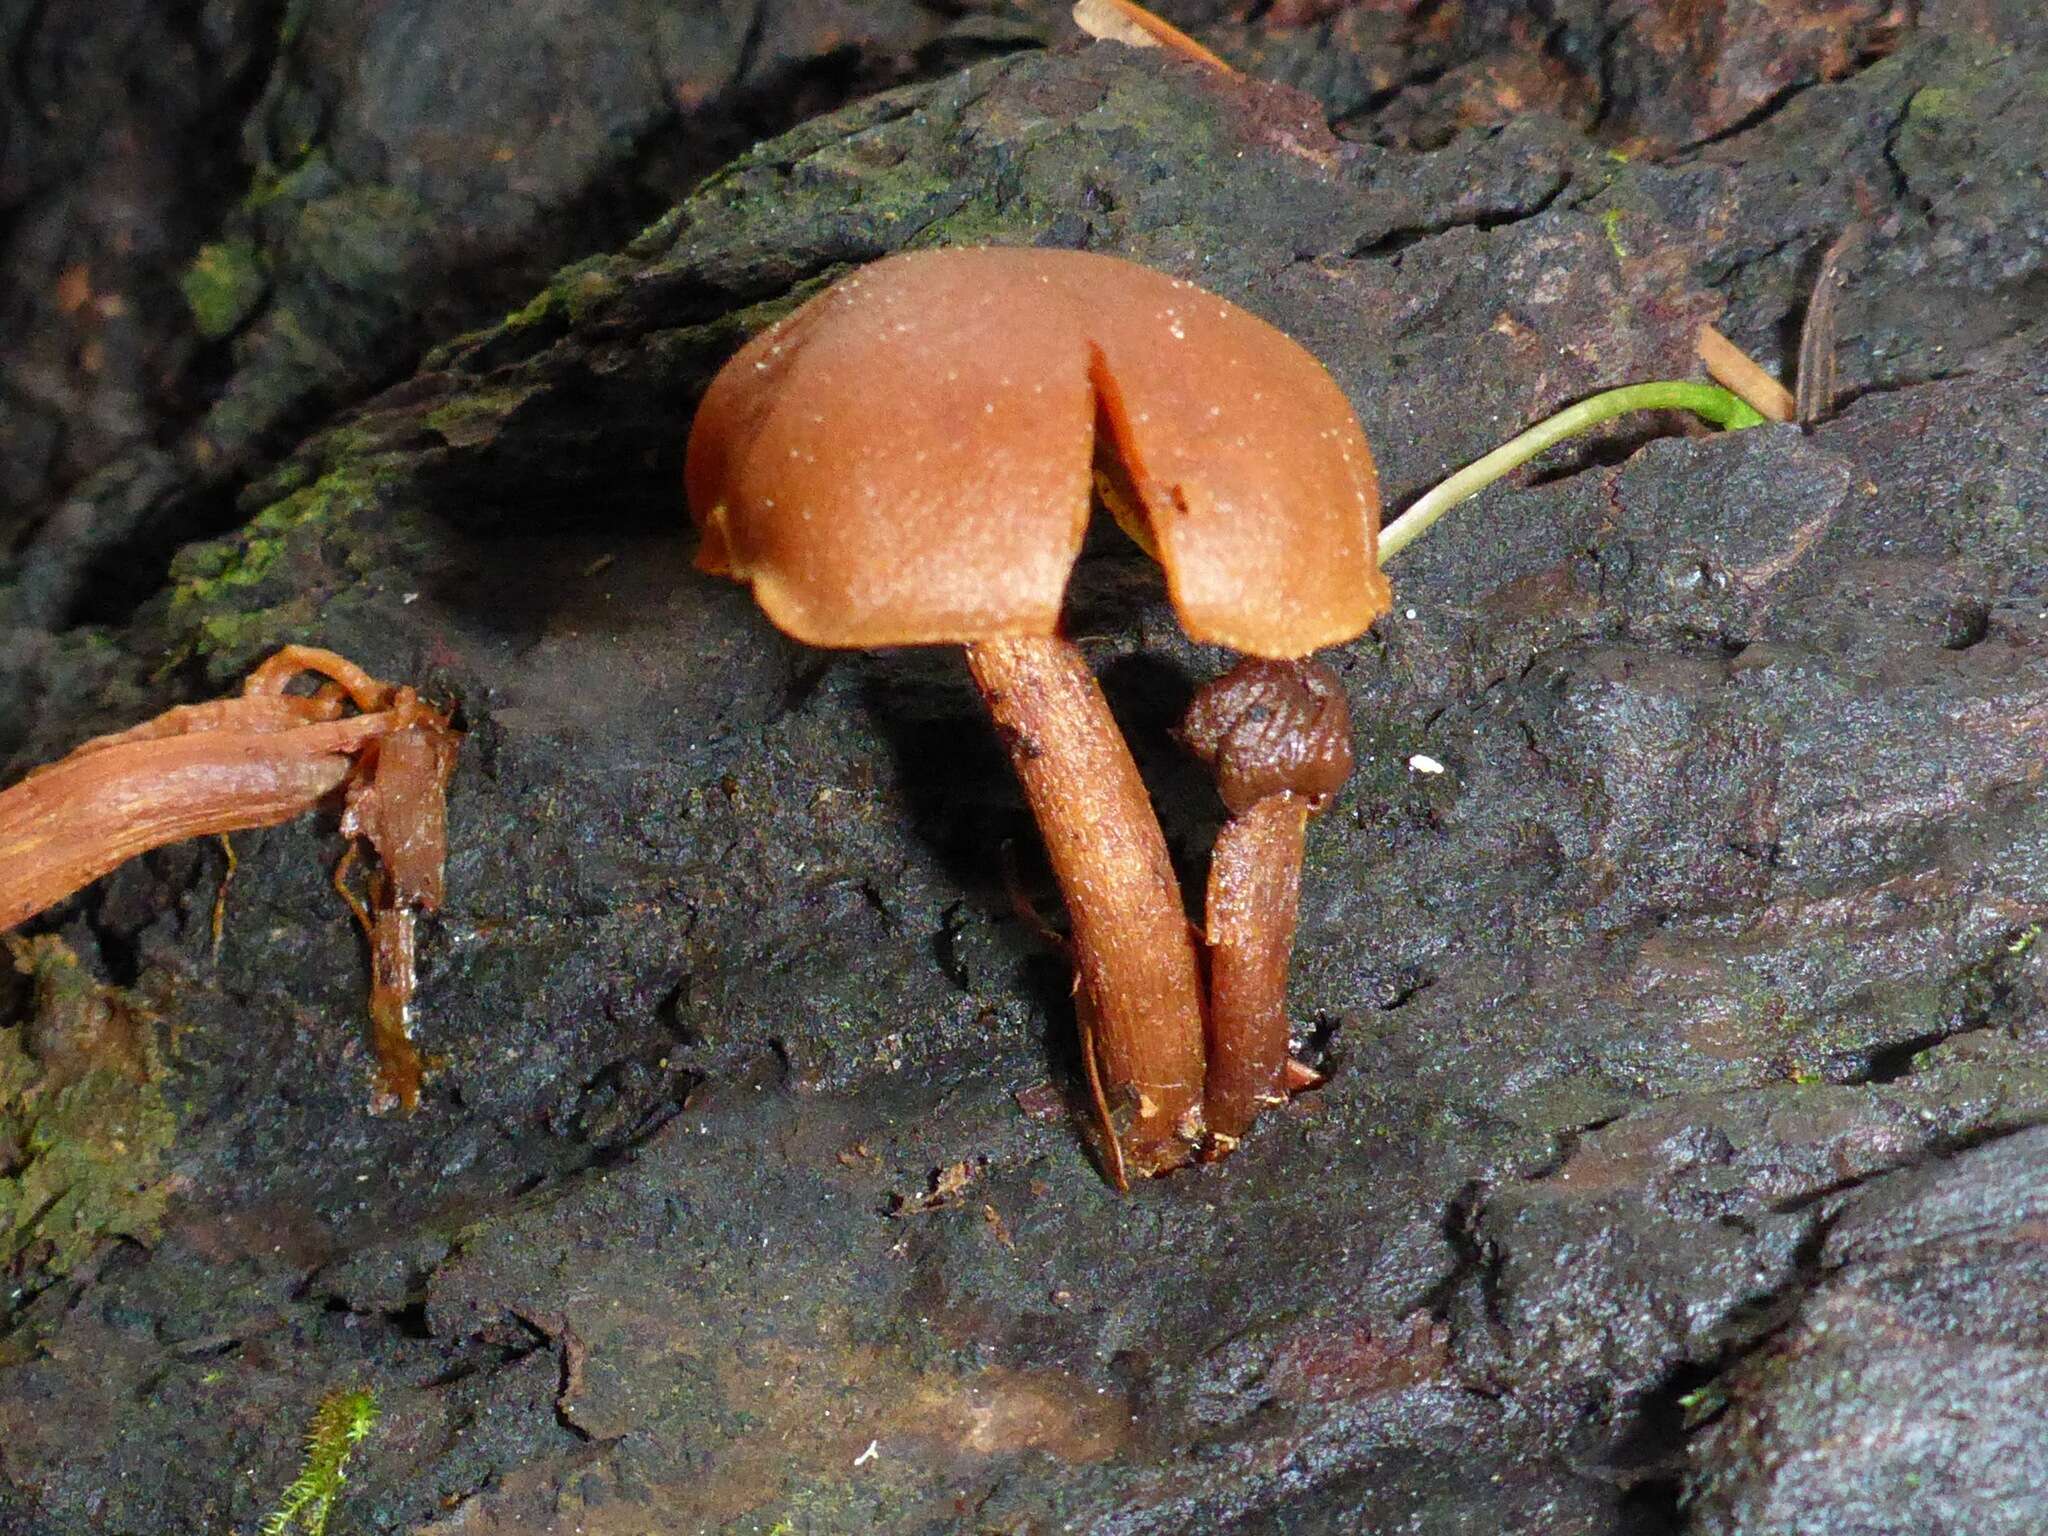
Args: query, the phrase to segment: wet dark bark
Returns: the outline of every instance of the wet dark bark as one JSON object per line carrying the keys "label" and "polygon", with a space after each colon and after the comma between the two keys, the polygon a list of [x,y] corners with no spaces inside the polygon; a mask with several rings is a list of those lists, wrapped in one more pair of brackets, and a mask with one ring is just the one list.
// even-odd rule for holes
{"label": "wet dark bark", "polygon": [[[62,1115],[42,1024],[0,1029],[0,1191],[25,1189],[33,1125],[74,1138],[102,1226],[10,1254],[0,1355],[0,1528],[246,1530],[296,1471],[298,1431],[325,1390],[372,1384],[387,1415],[354,1460],[336,1528],[506,1526],[956,1531],[1047,1529],[1047,1510],[1097,1530],[2040,1530],[2041,1347],[2024,1232],[2039,1230],[2048,922],[2048,482],[2043,470],[2044,43],[2031,7],[1959,0],[1886,37],[1878,7],[1812,7],[1786,79],[1692,99],[1657,80],[1732,81],[1728,37],[1659,40],[1566,5],[1537,62],[1593,81],[1498,126],[1451,131],[1490,54],[1390,56],[1393,83],[1344,100],[1274,17],[1165,6],[1244,65],[1290,57],[1323,101],[1106,46],[1003,56],[809,120],[698,183],[679,123],[771,126],[772,46],[844,23],[845,7],[801,8],[813,29],[682,37],[743,10],[612,7],[641,31],[605,33],[561,7],[562,90],[501,60],[474,117],[407,134],[379,113],[516,46],[436,18],[402,39],[332,26],[221,40],[181,122],[240,111],[274,197],[212,187],[149,290],[209,243],[259,252],[253,305],[203,354],[166,404],[73,462],[26,454],[0,650],[0,750],[19,766],[226,682],[282,640],[316,641],[460,706],[469,737],[452,793],[447,903],[420,932],[419,1040],[444,1062],[412,1119],[367,1116],[363,956],[325,881],[338,839],[316,820],[245,837],[214,959],[215,851],[152,854],[49,918],[86,966],[154,1015],[161,1060],[105,1077],[118,1112]],[[1702,320],[1786,371],[1819,262],[1851,220],[1869,231],[1843,263],[1837,413],[1815,425],[1691,439],[1628,422],[1459,512],[1396,569],[1394,613],[1336,659],[1358,727],[1359,772],[1309,840],[1290,1005],[1329,1084],[1263,1117],[1230,1160],[1113,1197],[1056,1101],[1079,1088],[1064,970],[1012,914],[998,850],[1034,834],[957,656],[820,657],[777,639],[742,594],[690,571],[678,463],[694,396],[740,339],[848,265],[918,241],[1029,240],[1114,250],[1194,278],[1278,323],[1324,359],[1359,409],[1395,507],[1520,424],[1603,385],[1684,374]],[[1167,732],[1220,657],[1182,641],[1149,567],[1107,539],[1082,561],[1069,622],[1134,744],[1190,889],[1223,810]],[[1042,11],[907,7],[846,65],[854,83],[904,78],[1057,21]],[[1999,1504],[1919,1465],[1965,1468],[1987,1435],[2012,1448]],[[1850,1419],[1897,1412],[1910,1360],[1916,1438],[1886,1460]],[[1398,9],[1355,5],[1313,24],[1358,30]],[[1462,37],[1514,8],[1446,8]],[[17,179],[6,239],[32,232]]]}

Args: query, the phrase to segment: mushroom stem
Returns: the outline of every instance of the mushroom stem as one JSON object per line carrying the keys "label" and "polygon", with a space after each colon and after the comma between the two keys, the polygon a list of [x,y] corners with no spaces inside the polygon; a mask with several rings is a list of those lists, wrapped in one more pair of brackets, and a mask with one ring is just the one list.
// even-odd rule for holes
{"label": "mushroom stem", "polygon": [[1204,1051],[1199,958],[1164,839],[1141,778],[1097,684],[1076,646],[1051,636],[1010,636],[979,641],[966,647],[970,668],[1032,808],[1070,916],[1077,1005],[1088,1063],[1102,1093],[1111,1161],[1151,1176],[1187,1162],[1200,1138]]}
{"label": "mushroom stem", "polygon": [[219,730],[123,742],[75,752],[0,793],[0,932],[20,924],[144,852],[191,837],[271,826],[302,816],[341,785],[352,771],[351,742],[330,740],[339,732],[358,730],[353,721],[308,724],[290,732]]}
{"label": "mushroom stem", "polygon": [[1231,1150],[1263,1107],[1284,1102],[1290,1030],[1286,1007],[1286,988],[1297,917],[1308,803],[1302,796],[1285,793],[1264,798],[1223,827],[1214,847],[1204,910],[1210,957],[1210,1034],[1204,1112],[1218,1154]]}
{"label": "mushroom stem", "polygon": [[1353,771],[1348,703],[1335,673],[1317,662],[1249,659],[1199,689],[1178,731],[1189,751],[1216,770],[1220,794],[1232,817],[1219,834],[1212,855],[1205,916],[1209,971],[1208,1059],[1204,1114],[1213,1138],[1206,1155],[1217,1158],[1230,1152],[1263,1107],[1284,1101],[1303,1074],[1290,1075],[1287,980],[1297,922],[1306,819],[1325,807]]}

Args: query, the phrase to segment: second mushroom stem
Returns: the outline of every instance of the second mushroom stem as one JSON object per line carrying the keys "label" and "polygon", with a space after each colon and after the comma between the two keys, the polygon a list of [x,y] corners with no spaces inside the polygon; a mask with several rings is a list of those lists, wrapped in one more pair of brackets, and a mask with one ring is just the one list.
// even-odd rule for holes
{"label": "second mushroom stem", "polygon": [[1298,913],[1301,867],[1309,805],[1302,796],[1284,793],[1263,798],[1225,825],[1214,844],[1204,917],[1210,962],[1210,1031],[1205,1098],[1206,1119],[1213,1137],[1212,1156],[1229,1152],[1263,1107],[1285,1101],[1284,1079],[1291,1033],[1286,1004],[1287,981]]}
{"label": "second mushroom stem", "polygon": [[1158,1173],[1187,1161],[1201,1138],[1205,1050],[1200,961],[1162,832],[1142,780],[1092,673],[1075,645],[1058,637],[1015,635],[968,645],[968,664],[1024,789],[1069,913],[1077,999],[1090,1080],[1099,1085],[1113,1172]]}
{"label": "second mushroom stem", "polygon": [[1319,662],[1247,660],[1199,689],[1178,733],[1191,752],[1216,770],[1221,797],[1233,816],[1217,837],[1211,862],[1205,917],[1209,970],[1208,1056],[1205,1107],[1213,1158],[1229,1153],[1263,1107],[1285,1100],[1289,1086],[1287,981],[1296,927],[1307,817],[1325,808],[1353,770],[1349,708],[1338,677]]}

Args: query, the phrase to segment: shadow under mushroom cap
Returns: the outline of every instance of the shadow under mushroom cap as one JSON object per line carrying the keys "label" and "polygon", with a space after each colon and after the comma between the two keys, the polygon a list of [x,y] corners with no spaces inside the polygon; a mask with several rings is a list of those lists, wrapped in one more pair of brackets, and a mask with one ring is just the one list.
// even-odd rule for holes
{"label": "shadow under mushroom cap", "polygon": [[1192,284],[1113,257],[1068,251],[975,248],[901,254],[854,273],[751,341],[714,380],[696,416],[686,463],[688,502],[703,533],[698,566],[751,584],[767,616],[791,635],[819,646],[870,647],[1052,633],[1089,515],[1098,435],[1106,434],[1189,635],[1262,657],[1289,658],[1356,637],[1389,605],[1388,587],[1377,566],[1378,492],[1370,452],[1343,394],[1315,358],[1274,327]]}

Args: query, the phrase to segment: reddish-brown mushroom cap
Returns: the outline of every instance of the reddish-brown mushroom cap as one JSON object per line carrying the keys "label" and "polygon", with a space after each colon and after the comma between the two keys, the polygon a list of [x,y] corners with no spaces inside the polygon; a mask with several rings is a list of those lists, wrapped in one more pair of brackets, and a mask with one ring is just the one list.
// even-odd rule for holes
{"label": "reddish-brown mushroom cap", "polygon": [[1275,328],[1194,285],[1106,255],[984,247],[897,255],[846,278],[749,343],[705,394],[689,443],[686,481],[704,569],[750,583],[767,615],[788,633],[819,646],[866,647],[1052,633],[1089,513],[1097,433],[1105,431],[1136,498],[1190,636],[1262,657],[1295,657],[1357,636],[1389,605],[1376,557],[1378,499],[1371,455],[1341,390],[1313,357]]}

